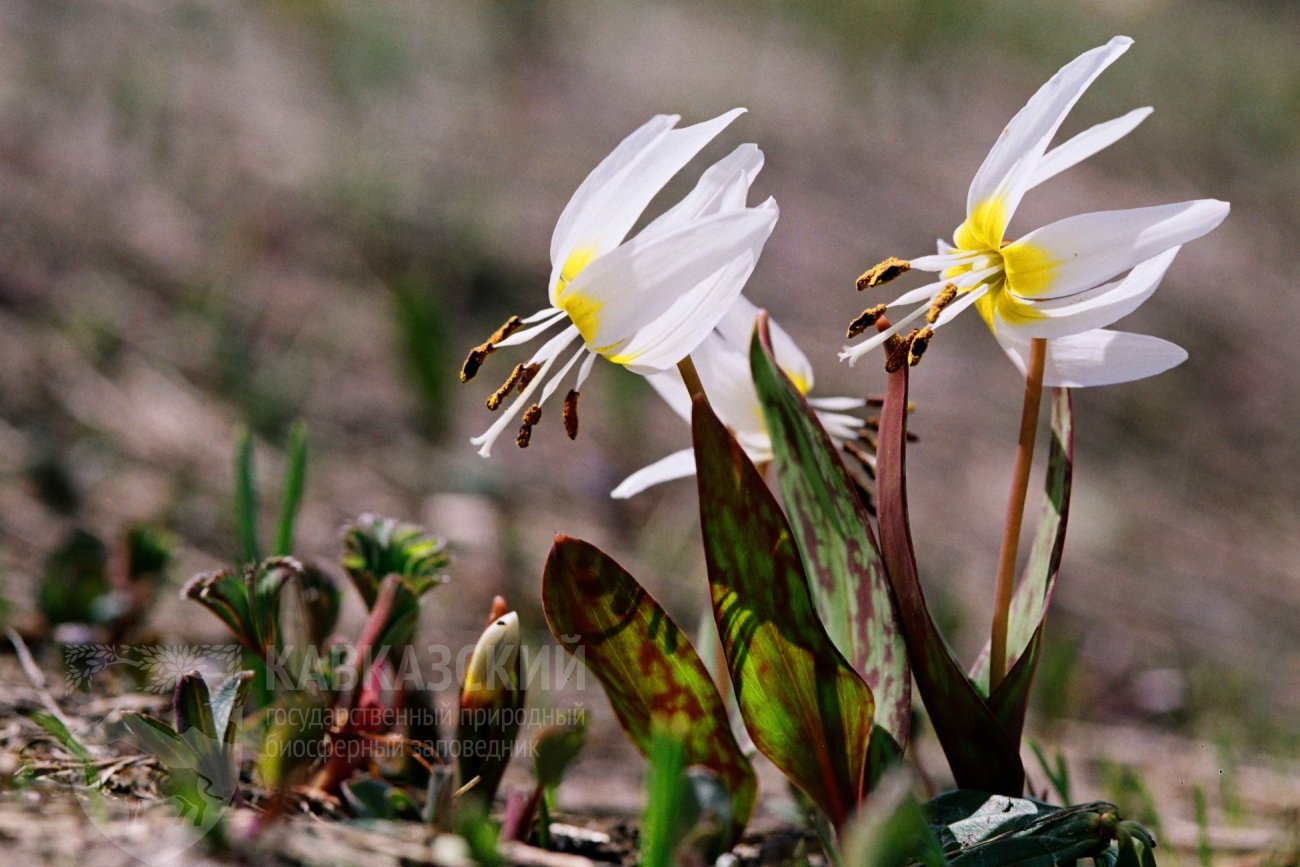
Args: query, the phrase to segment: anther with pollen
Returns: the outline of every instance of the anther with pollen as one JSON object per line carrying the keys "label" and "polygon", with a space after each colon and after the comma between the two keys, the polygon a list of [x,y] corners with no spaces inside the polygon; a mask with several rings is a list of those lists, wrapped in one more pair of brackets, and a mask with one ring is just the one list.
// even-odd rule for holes
{"label": "anther with pollen", "polygon": [[460,378],[461,382],[467,382],[475,376],[488,355],[496,350],[496,345],[507,338],[521,327],[523,322],[519,316],[511,316],[489,336],[487,340],[470,350],[460,372]]}
{"label": "anther with pollen", "polygon": [[909,366],[916,366],[925,352],[934,333],[931,327],[927,326],[913,333],[909,339],[907,358]]}
{"label": "anther with pollen", "polygon": [[576,439],[579,430],[578,407],[579,391],[571,389],[566,395],[563,405],[562,416],[563,424],[567,437],[572,440]]}
{"label": "anther with pollen", "polygon": [[536,363],[525,366],[517,383],[518,390],[521,394],[527,387],[540,370],[541,364]]}
{"label": "anther with pollen", "polygon": [[540,406],[536,404],[532,404],[524,413],[522,419],[522,423],[516,438],[516,445],[520,448],[527,448],[531,440],[532,429],[540,420],[542,413]]}
{"label": "anther with pollen", "polygon": [[508,378],[502,386],[495,392],[487,398],[486,403],[487,408],[491,411],[495,411],[500,405],[504,399],[520,380],[523,376],[526,368],[524,364],[518,364],[513,370]]}
{"label": "anther with pollen", "polygon": [[859,335],[874,325],[886,311],[886,305],[880,304],[866,309],[856,318],[850,322],[847,331],[847,337],[851,339]]}
{"label": "anther with pollen", "polygon": [[932,325],[937,321],[944,308],[946,308],[956,297],[958,293],[957,287],[953,283],[948,283],[940,292],[931,303],[926,315],[927,322]]}
{"label": "anther with pollen", "polygon": [[856,280],[856,286],[859,291],[869,288],[874,288],[892,280],[911,269],[910,262],[894,257],[889,257],[866,271]]}
{"label": "anther with pollen", "polygon": [[906,363],[910,341],[917,331],[914,329],[905,336],[893,335],[887,339],[884,345],[886,356],[885,369],[887,373],[894,373]]}

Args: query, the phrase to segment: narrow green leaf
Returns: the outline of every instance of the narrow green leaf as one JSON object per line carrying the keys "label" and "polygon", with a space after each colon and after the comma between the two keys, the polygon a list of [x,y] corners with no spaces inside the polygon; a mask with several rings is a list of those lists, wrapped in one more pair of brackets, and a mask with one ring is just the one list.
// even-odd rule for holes
{"label": "narrow green leaf", "polygon": [[878,514],[883,557],[899,608],[900,621],[917,685],[958,786],[964,789],[974,789],[1019,796],[1023,788],[1024,774],[1016,743],[1004,731],[1001,722],[954,659],[929,612],[918,578],[908,519],[906,492],[906,432],[908,392],[908,366],[904,365],[889,376],[887,394],[882,412],[877,461]]}
{"label": "narrow green leaf", "polygon": [[184,769],[196,767],[199,761],[192,748],[169,726],[164,722],[146,714],[135,712],[125,712],[122,716],[123,721],[140,749],[152,756],[167,769]]}
{"label": "narrow green leaf", "polygon": [[181,676],[175,689],[173,702],[174,728],[178,734],[184,735],[192,729],[209,741],[218,742],[221,736],[218,732],[212,710],[211,696],[205,680],[196,670]]}
{"label": "narrow green leaf", "polygon": [[254,671],[242,671],[232,675],[221,683],[211,697],[211,706],[213,715],[214,731],[219,734],[223,743],[232,745],[237,734],[241,716],[241,711],[254,675]]}
{"label": "narrow green leaf", "polygon": [[866,509],[841,458],[805,398],[775,362],[766,316],[761,314],[750,352],[751,369],[774,450],[777,479],[819,614],[831,639],[869,686],[876,702],[876,729],[888,733],[899,753],[906,742],[911,713],[911,679],[905,644],[898,626],[892,596]]}
{"label": "narrow green leaf", "polygon": [[665,726],[654,726],[648,753],[650,769],[647,781],[647,800],[642,823],[640,864],[644,867],[671,867],[675,862],[674,855],[698,817],[699,811],[686,770],[687,745],[685,736],[674,734]]}
{"label": "narrow green leaf", "polygon": [[543,579],[543,603],[548,624],[565,649],[580,657],[601,684],[628,738],[644,754],[649,754],[654,726],[678,720],[687,725],[685,744],[688,765],[702,765],[716,773],[730,792],[734,822],[732,843],[744,829],[754,806],[756,787],[754,772],[732,735],[725,707],[705,667],[681,629],[626,570],[594,546],[565,536],[557,536],[547,561]]}
{"label": "narrow green leaf", "polygon": [[300,421],[294,424],[290,431],[286,454],[286,468],[281,497],[281,506],[273,555],[288,555],[292,553],[294,531],[297,515],[302,499],[307,461],[307,441],[305,424]]}
{"label": "narrow green leaf", "polygon": [[374,604],[379,584],[387,575],[396,574],[403,577],[412,593],[417,597],[447,580],[444,570],[450,559],[441,540],[428,535],[423,528],[393,519],[363,513],[345,528],[343,565],[368,607]]}
{"label": "narrow green leaf", "polygon": [[559,784],[571,763],[575,760],[585,743],[587,718],[584,714],[571,724],[547,726],[533,740],[534,754],[534,774],[538,784],[543,787],[553,787]]}
{"label": "narrow green leaf", "polygon": [[755,745],[816,802],[838,828],[865,795],[867,760],[875,704],[870,689],[841,654],[821,624],[791,530],[777,502],[744,451],[701,396],[694,404],[693,425],[701,520],[714,613],[742,715]]}
{"label": "narrow green leaf", "polygon": [[257,538],[257,500],[254,470],[253,439],[248,427],[240,425],[235,434],[236,443],[234,465],[235,482],[234,511],[239,555],[242,563],[253,563],[260,560],[260,549]]}

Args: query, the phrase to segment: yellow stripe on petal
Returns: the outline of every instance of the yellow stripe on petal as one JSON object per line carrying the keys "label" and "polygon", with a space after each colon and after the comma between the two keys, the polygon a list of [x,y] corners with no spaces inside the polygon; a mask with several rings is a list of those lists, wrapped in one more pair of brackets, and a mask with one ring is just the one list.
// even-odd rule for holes
{"label": "yellow stripe on petal", "polygon": [[964,250],[998,250],[1001,246],[1007,223],[1007,212],[1005,199],[1001,195],[997,195],[983,201],[978,204],[968,218],[954,233],[954,242],[958,248]]}
{"label": "yellow stripe on petal", "polygon": [[577,328],[587,346],[595,351],[600,352],[591,344],[600,327],[600,316],[604,302],[578,292],[567,291],[559,296],[557,304],[566,313]]}
{"label": "yellow stripe on petal", "polygon": [[1047,249],[1030,243],[1014,242],[1001,250],[1007,282],[1011,291],[1023,297],[1034,297],[1042,295],[1049,291],[1055,279],[1059,260],[1054,259]]}
{"label": "yellow stripe on petal", "polygon": [[801,395],[807,395],[811,388],[811,384],[808,379],[797,373],[785,369],[785,372]]}

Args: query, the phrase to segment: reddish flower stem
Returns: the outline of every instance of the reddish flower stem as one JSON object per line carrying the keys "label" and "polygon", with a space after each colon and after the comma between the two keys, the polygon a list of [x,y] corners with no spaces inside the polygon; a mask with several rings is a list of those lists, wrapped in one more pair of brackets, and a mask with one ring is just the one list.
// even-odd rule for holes
{"label": "reddish flower stem", "polygon": [[990,644],[989,691],[990,696],[1006,674],[1009,615],[1015,576],[1015,570],[1041,403],[1046,355],[1046,338],[1033,338],[1026,373],[1024,400],[1011,489],[999,558]]}

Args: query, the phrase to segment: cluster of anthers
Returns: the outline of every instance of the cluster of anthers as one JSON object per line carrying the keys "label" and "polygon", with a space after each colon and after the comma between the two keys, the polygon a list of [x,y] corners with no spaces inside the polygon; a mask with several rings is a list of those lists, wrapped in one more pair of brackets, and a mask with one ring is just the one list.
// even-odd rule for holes
{"label": "cluster of anthers", "polygon": [[[462,383],[468,382],[476,376],[487,357],[496,351],[500,345],[526,324],[523,318],[514,314],[492,333],[489,338],[469,351],[460,371],[460,379]],[[543,367],[541,363],[518,363],[513,369],[501,386],[488,396],[485,403],[488,410],[495,412],[513,390],[522,395]],[[563,426],[569,439],[576,439],[579,429],[578,409],[579,391],[575,388],[568,391],[563,402],[562,416]],[[533,403],[524,410],[515,442],[519,448],[527,448],[531,441],[532,431],[541,418],[543,412],[539,403]]]}
{"label": "cluster of anthers", "polygon": [[[905,363],[916,367],[934,335],[933,328],[945,308],[957,298],[959,290],[955,284],[949,282],[932,299],[925,315],[926,325],[920,328],[913,328],[906,335],[893,334],[885,341],[886,371],[893,373]],[[911,270],[910,262],[894,257],[889,257],[866,271],[856,281],[857,290],[862,291],[880,286]],[[849,323],[846,335],[849,340],[857,337],[873,326],[889,327],[885,316],[887,305],[878,304],[867,308]]]}

